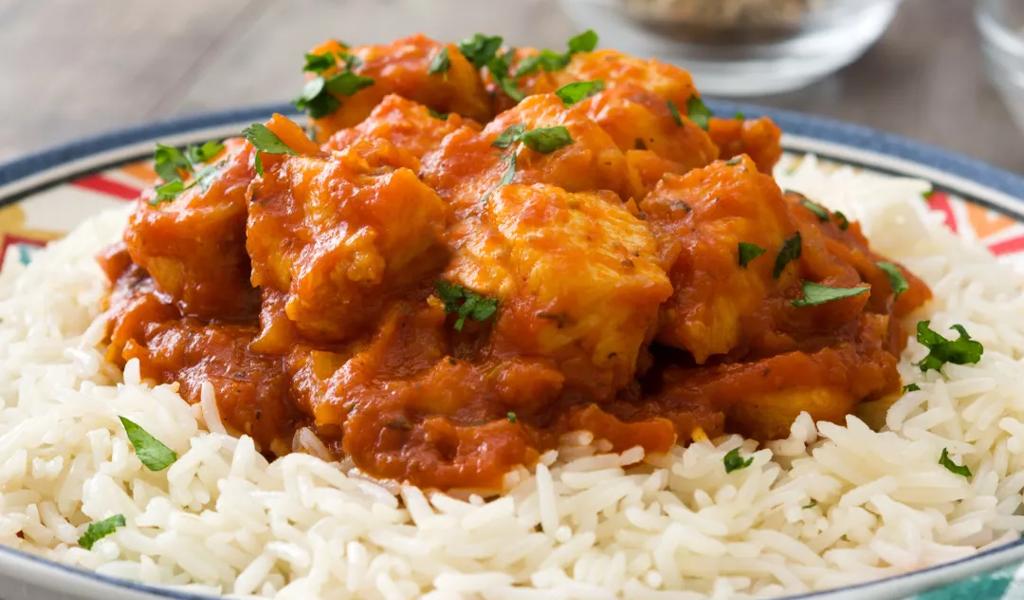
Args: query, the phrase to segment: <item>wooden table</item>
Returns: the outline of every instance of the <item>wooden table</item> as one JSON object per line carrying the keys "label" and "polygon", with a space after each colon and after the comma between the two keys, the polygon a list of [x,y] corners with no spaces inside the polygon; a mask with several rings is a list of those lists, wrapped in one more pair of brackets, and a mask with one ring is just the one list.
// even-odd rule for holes
{"label": "wooden table", "polygon": [[[315,42],[334,36],[355,44],[383,40],[418,31],[443,39],[459,39],[475,31],[501,33],[513,44],[559,47],[577,29],[551,0],[292,0],[176,0],[170,3],[159,0],[0,0],[0,106],[4,107],[0,129],[0,159],[113,128],[190,113],[291,99],[300,89],[302,53]],[[966,0],[907,0],[891,29],[859,62],[803,91],[751,99],[761,104],[837,117],[920,139],[1024,173],[1024,134],[1014,126],[997,93],[986,78],[971,10],[973,3]]]}

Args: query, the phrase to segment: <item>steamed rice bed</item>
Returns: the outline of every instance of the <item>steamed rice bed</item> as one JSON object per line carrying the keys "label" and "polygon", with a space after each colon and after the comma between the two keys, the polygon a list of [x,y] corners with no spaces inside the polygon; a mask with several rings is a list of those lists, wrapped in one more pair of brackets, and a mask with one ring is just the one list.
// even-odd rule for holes
{"label": "steamed rice bed", "polygon": [[[140,380],[135,360],[123,372],[103,360],[104,319],[99,315],[107,284],[92,256],[120,235],[127,214],[120,211],[92,219],[24,267],[9,257],[0,280],[0,543],[109,575],[217,594],[287,598],[743,598],[790,594],[892,575],[963,557],[1017,538],[1024,525],[1019,510],[1024,486],[1024,364],[1024,303],[1021,277],[977,246],[956,238],[919,199],[928,183],[823,167],[813,158],[786,158],[776,172],[781,187],[797,190],[861,222],[875,249],[905,264],[933,288],[936,299],[915,318],[931,319],[933,329],[948,336],[950,326],[959,322],[986,348],[980,363],[923,373],[915,365],[928,351],[912,340],[899,366],[904,380],[920,385],[890,407],[878,432],[851,415],[845,427],[798,417],[788,438],[762,446],[732,435],[647,458],[638,447],[618,455],[585,431],[564,437],[560,450],[546,453],[532,474],[523,468],[509,476],[509,491],[497,498],[430,492],[364,478],[349,465],[324,461],[327,453],[313,433],[300,429],[293,443],[300,450],[268,464],[249,438],[226,434],[208,385],[198,406],[185,404],[172,385],[151,386]],[[126,437],[118,416],[133,420],[181,455],[168,470],[153,473],[142,466]],[[122,513],[128,523],[86,550],[77,544],[88,523]],[[725,473],[723,457],[735,447],[755,460],[748,468]],[[950,472],[937,461],[943,449],[973,472],[969,479]]]}

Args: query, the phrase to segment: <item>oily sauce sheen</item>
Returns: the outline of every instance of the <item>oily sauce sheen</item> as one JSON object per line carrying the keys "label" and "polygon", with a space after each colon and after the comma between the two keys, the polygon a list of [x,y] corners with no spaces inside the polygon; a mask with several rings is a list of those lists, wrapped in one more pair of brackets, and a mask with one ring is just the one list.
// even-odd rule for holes
{"label": "oily sauce sheen", "polygon": [[[565,432],[586,428],[621,450],[638,445],[653,453],[727,431],[765,440],[784,436],[800,411],[835,422],[866,401],[882,400],[900,389],[896,361],[906,339],[899,320],[931,297],[923,282],[898,266],[910,288],[897,295],[857,224],[777,187],[769,173],[781,154],[778,129],[769,119],[713,118],[702,126],[686,110],[698,96],[688,72],[607,49],[573,53],[565,66],[512,77],[525,99],[512,100],[486,68],[478,69],[454,46],[416,36],[384,45],[347,48],[332,41],[312,51],[340,53],[336,66],[374,80],[351,95],[338,94],[336,111],[313,120],[314,141],[297,124],[277,114],[264,125],[294,153],[259,152],[263,174],[255,172],[256,149],[245,139],[227,140],[212,175],[166,202],[145,191],[120,242],[99,258],[111,280],[109,358],[119,363],[138,358],[145,378],[177,384],[188,402],[198,402],[204,382],[212,384],[223,422],[233,431],[250,435],[266,455],[290,453],[297,430],[309,427],[336,456],[348,456],[368,474],[439,488],[497,489],[515,465],[530,465]],[[517,125],[523,132],[562,127],[572,141],[552,150],[517,140],[496,148],[495,139]],[[866,286],[862,294],[799,307],[806,281],[842,289]],[[569,106],[553,92],[569,82],[602,80],[604,89]],[[510,56],[512,72],[536,50],[518,49]],[[448,69],[427,72],[441,50],[448,52]],[[741,264],[740,243],[761,251]]]}

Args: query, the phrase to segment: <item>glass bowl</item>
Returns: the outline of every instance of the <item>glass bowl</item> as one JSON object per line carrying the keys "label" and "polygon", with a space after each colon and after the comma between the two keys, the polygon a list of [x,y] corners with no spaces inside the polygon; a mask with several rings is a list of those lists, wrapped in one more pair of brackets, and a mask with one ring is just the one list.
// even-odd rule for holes
{"label": "glass bowl", "polygon": [[1019,0],[979,0],[976,6],[975,19],[982,36],[982,47],[989,76],[1002,95],[1011,113],[1019,126],[1024,130],[1024,3]]}
{"label": "glass bowl", "polygon": [[601,33],[603,45],[642,56],[651,56],[680,65],[692,73],[698,88],[706,93],[731,96],[761,95],[797,89],[823,77],[854,61],[874,43],[888,27],[901,0],[561,0],[562,9],[581,27],[592,28]]}

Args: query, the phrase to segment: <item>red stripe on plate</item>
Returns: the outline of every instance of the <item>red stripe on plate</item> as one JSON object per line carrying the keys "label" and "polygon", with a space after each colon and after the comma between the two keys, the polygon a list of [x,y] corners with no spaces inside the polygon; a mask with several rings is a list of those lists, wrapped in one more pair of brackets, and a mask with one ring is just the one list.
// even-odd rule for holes
{"label": "red stripe on plate", "polygon": [[80,178],[72,182],[72,185],[94,191],[126,200],[133,200],[137,198],[141,192],[141,189],[107,178],[101,174],[95,174]]}
{"label": "red stripe on plate", "polygon": [[997,256],[1018,253],[1024,251],[1024,235],[1018,235],[1018,236],[999,242],[991,244],[988,247],[991,252]]}
{"label": "red stripe on plate", "polygon": [[948,195],[942,192],[934,192],[927,196],[927,202],[931,209],[944,213],[945,225],[954,232],[958,232],[958,228],[955,215]]}

